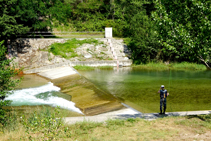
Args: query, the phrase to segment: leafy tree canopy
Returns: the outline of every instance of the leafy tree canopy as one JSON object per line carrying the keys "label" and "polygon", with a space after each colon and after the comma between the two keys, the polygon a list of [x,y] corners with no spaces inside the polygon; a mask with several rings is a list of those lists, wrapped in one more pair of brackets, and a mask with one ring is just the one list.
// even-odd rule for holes
{"label": "leafy tree canopy", "polygon": [[131,49],[132,53],[132,60],[133,58],[135,64],[144,63],[155,58],[157,53],[158,48],[156,36],[154,22],[150,19],[150,14],[153,9],[153,5],[151,5],[151,3],[147,1],[127,0],[117,0],[113,3],[115,4],[114,10],[114,19],[119,25],[119,29],[122,29],[118,32],[122,32],[123,37],[128,37],[131,39],[128,43],[128,47]]}
{"label": "leafy tree canopy", "polygon": [[18,23],[15,19],[19,17],[20,16],[11,14],[12,6],[16,4],[16,0],[1,0],[0,3],[0,39],[6,41],[8,39],[16,37],[17,34],[21,34],[27,32],[29,29],[29,27],[25,27],[24,25]]}
{"label": "leafy tree canopy", "polygon": [[67,19],[69,18],[71,14],[71,10],[70,5],[64,4],[64,1],[60,0],[0,0],[0,37],[1,39],[7,41],[5,40],[16,38],[18,34],[23,34],[29,31],[43,31],[51,30],[52,28],[52,24],[53,18],[57,20],[61,23],[67,23]]}
{"label": "leafy tree canopy", "polygon": [[171,60],[197,62],[198,60],[198,56],[200,55],[205,58],[207,58],[211,50],[210,45],[211,47],[211,40],[210,36],[211,30],[211,0],[174,0],[176,1],[168,0],[157,0],[153,3],[155,3],[156,11],[152,15],[157,27],[158,39],[162,46],[161,50],[164,56]]}

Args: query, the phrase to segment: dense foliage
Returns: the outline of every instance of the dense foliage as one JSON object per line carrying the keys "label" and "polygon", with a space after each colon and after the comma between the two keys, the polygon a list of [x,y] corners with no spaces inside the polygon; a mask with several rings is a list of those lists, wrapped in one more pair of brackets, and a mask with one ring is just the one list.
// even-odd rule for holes
{"label": "dense foliage", "polygon": [[2,0],[0,3],[0,38],[5,40],[15,38],[19,34],[25,33],[28,31],[41,31],[51,30],[53,26],[69,24],[69,31],[103,31],[105,27],[113,27],[113,35],[119,37],[125,37],[129,38],[128,45],[132,52],[132,58],[135,63],[144,63],[152,61],[175,61],[180,62],[184,61],[193,62],[199,62],[198,56],[202,56],[205,60],[209,58],[210,50],[211,52],[210,45],[211,40],[209,35],[211,30],[211,2],[208,0],[178,0],[176,1],[166,0],[89,0]]}
{"label": "dense foliage", "polygon": [[129,29],[131,28],[131,18],[138,13],[144,10],[146,7],[143,8],[142,4],[148,4],[148,2],[133,0],[88,0],[84,1],[76,0],[65,0],[65,3],[70,4],[72,8],[72,15],[70,21],[70,22],[73,26],[73,30],[80,31],[103,31],[105,27],[113,27],[113,30],[114,36],[123,37],[129,36],[131,32]]}
{"label": "dense foliage", "polygon": [[[129,9],[126,9],[127,13],[127,16],[125,16],[126,22],[127,20],[127,25],[124,31],[128,31],[124,34],[125,37],[129,37],[130,39],[128,43],[128,45],[132,52],[132,58],[135,64],[145,63],[152,60],[156,59],[157,53],[157,51],[159,47],[156,37],[157,36],[155,32],[156,28],[154,25],[154,23],[147,14],[147,12],[150,13],[152,12],[150,10],[146,11],[146,6],[147,4],[149,8],[150,7],[149,3],[138,2],[132,1],[128,1],[128,3],[125,3],[125,8],[127,4]],[[130,13],[132,13],[131,15],[130,17]]]}
{"label": "dense foliage", "polygon": [[69,18],[71,14],[71,10],[70,5],[65,5],[63,2],[65,1],[57,0],[1,0],[0,3],[0,36],[1,40],[5,40],[5,43],[7,43],[7,40],[17,38],[19,34],[24,34],[29,31],[44,31],[51,30],[52,26],[52,22],[54,18],[55,19],[61,23],[67,23],[67,19]]}
{"label": "dense foliage", "polygon": [[74,30],[79,31],[101,31],[103,30],[105,26],[110,26],[115,27],[113,26],[114,22],[111,20],[110,15],[111,17],[110,10],[110,0],[88,0],[84,1],[78,0],[65,0],[65,3],[70,5],[72,10],[72,15],[69,21],[73,26]]}
{"label": "dense foliage", "polygon": [[9,39],[14,38],[19,34],[21,34],[27,32],[29,29],[29,27],[25,27],[24,25],[17,22],[16,19],[19,15],[15,13],[12,12],[13,8],[13,7],[16,3],[16,0],[1,0],[0,3],[0,39],[6,41],[5,44],[7,41]]}
{"label": "dense foliage", "polygon": [[8,92],[13,89],[19,80],[10,79],[13,77],[18,73],[16,71],[15,73],[15,68],[10,65],[12,61],[13,60],[6,60],[5,55],[6,49],[3,45],[2,46],[3,42],[4,41],[0,42],[0,98],[1,96],[0,103],[0,124],[1,124],[5,125],[7,120],[7,110],[2,108],[4,107],[2,106],[6,106],[10,104],[10,101],[8,100],[2,100],[7,96],[5,95],[10,93]]}
{"label": "dense foliage", "polygon": [[169,59],[169,60],[182,61],[197,62],[199,59],[196,57],[201,56],[207,59],[211,50],[210,45],[211,47],[211,40],[210,36],[211,30],[211,0],[179,0],[175,1],[167,0],[156,0],[155,3],[156,11],[152,15],[157,27],[158,40],[161,46],[160,51],[163,57],[162,60]]}
{"label": "dense foliage", "polygon": [[16,19],[17,22],[22,25],[30,27],[30,30],[35,31],[45,31],[52,28],[52,23],[51,23],[53,19],[57,19],[59,22],[66,23],[68,18],[70,18],[71,12],[70,6],[64,4],[63,1],[59,0],[16,0],[16,5],[15,3],[12,7],[11,14],[15,13],[15,14],[19,16]]}
{"label": "dense foliage", "polygon": [[85,1],[73,0],[66,0],[65,2],[71,5],[73,12],[70,22],[73,24],[74,30],[81,31],[100,31],[109,26],[113,27],[114,36],[131,38],[128,44],[132,51],[132,58],[135,63],[145,63],[151,61],[161,60],[164,61],[175,61],[179,62],[184,61],[195,62],[199,61],[198,57],[208,58],[211,50],[209,47],[211,39],[209,35],[211,28],[210,4],[211,2],[207,0],[179,0],[175,1],[167,0],[161,0],[149,1],[145,0],[141,1],[133,0],[89,0]]}
{"label": "dense foliage", "polygon": [[103,31],[105,27],[113,27],[113,35],[119,37],[130,37],[128,44],[132,51],[132,58],[136,64],[137,63],[146,62],[150,60],[156,59],[159,45],[156,38],[155,29],[155,25],[150,17],[151,13],[154,9],[154,5],[148,1],[126,0],[88,0],[83,2],[75,0],[66,0],[65,2],[71,5],[73,14],[71,18],[70,23],[72,24],[73,30],[80,31]]}

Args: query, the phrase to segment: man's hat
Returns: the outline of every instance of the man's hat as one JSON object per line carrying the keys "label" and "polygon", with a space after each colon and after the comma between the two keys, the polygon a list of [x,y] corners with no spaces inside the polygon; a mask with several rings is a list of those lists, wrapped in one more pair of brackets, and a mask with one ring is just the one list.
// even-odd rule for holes
{"label": "man's hat", "polygon": [[164,88],[164,85],[161,85],[162,88]]}

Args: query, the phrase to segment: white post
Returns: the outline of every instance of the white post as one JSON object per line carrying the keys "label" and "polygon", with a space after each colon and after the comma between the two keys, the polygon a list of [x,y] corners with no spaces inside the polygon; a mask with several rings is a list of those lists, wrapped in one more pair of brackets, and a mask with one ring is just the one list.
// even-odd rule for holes
{"label": "white post", "polygon": [[105,30],[105,38],[112,38],[112,27],[106,27]]}

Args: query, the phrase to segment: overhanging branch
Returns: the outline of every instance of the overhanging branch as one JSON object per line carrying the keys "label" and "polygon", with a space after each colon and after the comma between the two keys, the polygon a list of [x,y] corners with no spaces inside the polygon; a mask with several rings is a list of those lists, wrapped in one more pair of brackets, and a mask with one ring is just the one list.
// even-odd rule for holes
{"label": "overhanging branch", "polygon": [[211,69],[210,63],[205,61],[202,57],[202,56],[197,57],[202,61],[203,61],[207,68]]}

